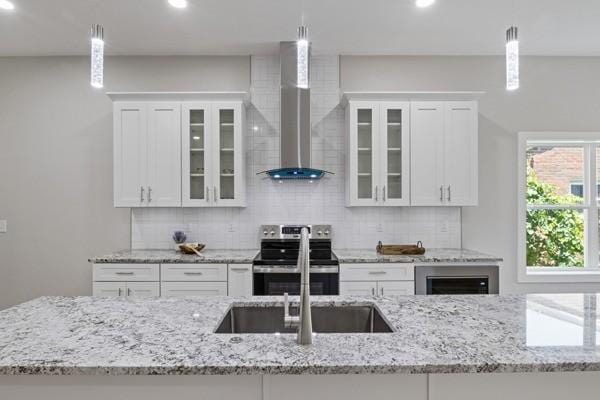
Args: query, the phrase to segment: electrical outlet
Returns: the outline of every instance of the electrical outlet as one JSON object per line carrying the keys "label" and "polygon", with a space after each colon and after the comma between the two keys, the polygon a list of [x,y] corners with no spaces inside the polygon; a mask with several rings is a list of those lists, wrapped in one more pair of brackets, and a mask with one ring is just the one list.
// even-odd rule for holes
{"label": "electrical outlet", "polygon": [[376,228],[376,232],[383,232],[383,227],[381,223],[380,223],[378,224],[377,224]]}
{"label": "electrical outlet", "polygon": [[445,221],[441,223],[440,228],[440,232],[443,233],[448,233],[449,231],[449,225],[447,221]]}
{"label": "electrical outlet", "polygon": [[7,233],[7,220],[0,220],[0,233]]}

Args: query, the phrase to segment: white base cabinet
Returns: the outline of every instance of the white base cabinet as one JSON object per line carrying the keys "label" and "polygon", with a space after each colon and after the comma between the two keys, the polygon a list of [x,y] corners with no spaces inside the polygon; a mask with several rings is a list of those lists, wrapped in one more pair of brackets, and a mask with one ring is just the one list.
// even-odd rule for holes
{"label": "white base cabinet", "polygon": [[115,264],[93,264],[93,296],[110,297],[159,297],[215,296],[250,297],[253,292],[253,273],[251,264],[202,263],[184,264],[175,263],[169,264],[132,264],[119,263]]}
{"label": "white base cabinet", "polygon": [[93,282],[93,295],[100,297],[158,297],[160,294],[159,282]]}
{"label": "white base cabinet", "polygon": [[358,264],[340,264],[340,295],[363,296],[407,295],[413,295],[415,292],[414,277],[414,264],[370,263]]}
{"label": "white base cabinet", "polygon": [[227,282],[161,282],[161,297],[176,297],[199,296],[227,296]]}

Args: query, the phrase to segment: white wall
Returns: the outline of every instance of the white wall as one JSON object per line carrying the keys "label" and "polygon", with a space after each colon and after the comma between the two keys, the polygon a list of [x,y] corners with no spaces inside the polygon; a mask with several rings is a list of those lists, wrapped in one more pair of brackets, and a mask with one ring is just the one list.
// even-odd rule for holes
{"label": "white wall", "polygon": [[388,243],[404,243],[422,241],[426,247],[460,247],[460,210],[456,208],[406,208],[369,207],[345,208],[345,179],[346,135],[344,125],[344,110],[339,104],[339,58],[335,56],[317,56],[312,59],[311,72],[312,166],[335,173],[317,181],[274,181],[256,173],[279,167],[279,115],[280,65],[278,56],[252,57],[252,104],[247,111],[247,128],[245,135],[247,207],[242,209],[134,209],[132,223],[132,247],[140,249],[173,247],[172,234],[175,230],[185,230],[189,240],[202,242],[212,249],[237,248],[257,248],[259,243],[259,225],[264,224],[331,224],[333,228],[333,244],[335,248],[375,248],[378,239]]}
{"label": "white wall", "polygon": [[0,235],[0,309],[42,295],[85,295],[91,293],[91,269],[86,260],[91,256],[130,246],[130,212],[126,209],[113,209],[112,204],[112,104],[103,91],[150,90],[249,90],[249,57],[128,57],[108,58],[106,62],[106,90],[93,90],[89,84],[89,60],[85,57],[21,57],[17,58],[0,58],[0,219],[8,219],[8,233]]}
{"label": "white wall", "polygon": [[480,99],[479,171],[479,207],[464,208],[462,214],[463,246],[502,256],[506,260],[501,275],[501,292],[599,291],[600,284],[518,284],[516,276],[516,223],[517,215],[516,182],[517,177],[516,136],[517,131],[600,131],[600,125],[600,57],[524,57],[521,61],[521,88],[515,92],[507,92],[504,88],[504,57],[399,57],[343,57],[341,63],[341,80],[343,90],[482,90],[488,93]]}

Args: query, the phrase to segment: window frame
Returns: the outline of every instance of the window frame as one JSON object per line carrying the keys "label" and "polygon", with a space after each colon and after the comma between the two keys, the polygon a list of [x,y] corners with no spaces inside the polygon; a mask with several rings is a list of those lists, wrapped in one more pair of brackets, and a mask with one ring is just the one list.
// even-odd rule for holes
{"label": "window frame", "polygon": [[[600,149],[600,132],[519,132],[518,136],[517,201],[518,207],[517,230],[517,254],[518,282],[551,282],[560,283],[583,282],[600,282],[600,245],[598,241],[598,207],[597,195],[591,195],[590,188],[596,189],[598,179],[596,167],[596,149]],[[527,166],[526,157],[527,147],[532,144],[550,146],[583,147],[584,151],[584,200],[583,204],[554,206],[533,205],[528,207],[526,200],[526,180]],[[568,209],[583,210],[585,222],[584,241],[584,267],[528,267],[526,259],[526,214],[528,209]]]}

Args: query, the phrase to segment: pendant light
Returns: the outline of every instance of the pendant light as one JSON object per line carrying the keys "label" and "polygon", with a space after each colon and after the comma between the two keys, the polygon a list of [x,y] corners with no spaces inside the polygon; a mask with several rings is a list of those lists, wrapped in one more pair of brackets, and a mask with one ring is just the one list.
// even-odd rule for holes
{"label": "pendant light", "polygon": [[511,91],[519,88],[519,51],[518,30],[516,26],[511,26],[506,33],[506,89]]}
{"label": "pendant light", "polygon": [[302,24],[298,29],[297,52],[297,87],[305,89],[309,89],[309,44],[307,36],[307,28]]}
{"label": "pendant light", "polygon": [[102,88],[103,86],[104,49],[104,34],[103,27],[98,24],[93,24],[91,31],[91,86],[95,88]]}

